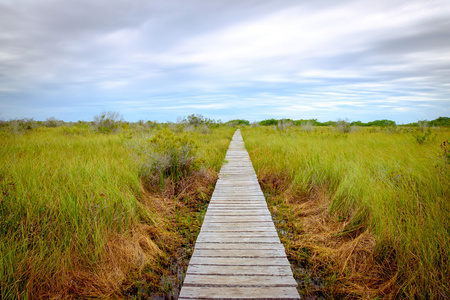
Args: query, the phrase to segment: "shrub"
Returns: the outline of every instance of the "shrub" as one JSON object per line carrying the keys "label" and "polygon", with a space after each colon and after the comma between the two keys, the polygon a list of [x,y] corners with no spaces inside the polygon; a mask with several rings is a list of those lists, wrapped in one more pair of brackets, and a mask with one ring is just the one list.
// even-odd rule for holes
{"label": "shrub", "polygon": [[191,114],[193,115],[189,115],[187,120],[189,124],[195,126],[199,126],[199,125],[204,123],[205,121],[203,116],[198,114],[197,115]]}
{"label": "shrub", "polygon": [[293,126],[293,122],[291,120],[287,119],[281,119],[283,120],[279,120],[277,124],[277,129],[280,130],[285,130]]}
{"label": "shrub", "polygon": [[159,126],[157,122],[156,121],[152,121],[148,120],[146,123],[147,128],[151,128],[153,129],[158,127]]}
{"label": "shrub", "polygon": [[49,119],[48,117],[44,123],[46,127],[57,127],[62,125],[63,121],[61,121],[57,119],[54,117],[49,117]]}
{"label": "shrub", "polygon": [[18,119],[9,121],[11,130],[15,133],[21,133],[30,131],[38,127],[38,125],[36,121],[32,118],[26,118],[22,119]]}
{"label": "shrub", "polygon": [[263,126],[267,126],[276,125],[278,124],[278,120],[271,118],[273,119],[269,119],[261,121],[259,124]]}
{"label": "shrub", "polygon": [[116,132],[120,130],[123,119],[119,112],[109,111],[107,112],[103,112],[99,115],[94,116],[94,127],[96,131],[103,133],[111,133]]}
{"label": "shrub", "polygon": [[369,122],[365,124],[364,123],[360,126],[374,126],[385,127],[389,127],[396,126],[396,122],[391,120],[384,119],[382,120],[377,120],[370,122]]}
{"label": "shrub", "polygon": [[436,119],[429,122],[431,126],[449,126],[450,124],[450,118],[448,117],[440,117]]}
{"label": "shrub", "polygon": [[233,119],[235,120],[231,120],[225,123],[226,125],[234,127],[232,126],[249,125],[250,125],[250,122],[248,120],[242,119]]}
{"label": "shrub", "polygon": [[343,133],[349,133],[351,131],[351,127],[350,123],[344,120],[338,120],[335,126],[335,129],[340,132]]}
{"label": "shrub", "polygon": [[210,125],[214,125],[216,122],[214,120],[207,118],[200,114],[192,114],[187,117],[188,118],[177,122],[179,123],[183,123],[191,125],[195,127],[199,126],[200,125],[205,125],[209,126]]}
{"label": "shrub", "polygon": [[306,132],[312,132],[314,131],[314,127],[311,121],[307,121],[306,123],[302,123],[301,126],[302,130]]}
{"label": "shrub", "polygon": [[197,167],[196,153],[197,147],[195,143],[190,139],[186,133],[175,134],[171,131],[167,129],[162,129],[157,135],[150,139],[142,146],[140,151],[143,156],[144,162],[141,169],[141,175],[148,178],[158,176],[162,185],[165,178],[171,178],[174,182],[178,182],[182,178],[189,176],[190,172]]}
{"label": "shrub", "polygon": [[203,134],[207,134],[211,132],[211,130],[207,125],[203,125],[199,127],[198,128],[199,132]]}
{"label": "shrub", "polygon": [[421,128],[417,133],[413,133],[413,135],[416,140],[419,144],[423,144],[427,142],[435,139],[437,135],[436,134],[432,135],[432,132],[430,128],[424,127],[421,126],[422,130]]}

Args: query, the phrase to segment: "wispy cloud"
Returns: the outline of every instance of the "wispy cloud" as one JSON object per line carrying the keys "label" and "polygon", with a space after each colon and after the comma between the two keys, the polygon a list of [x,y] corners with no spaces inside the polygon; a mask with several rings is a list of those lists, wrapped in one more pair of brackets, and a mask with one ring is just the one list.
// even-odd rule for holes
{"label": "wispy cloud", "polygon": [[127,119],[176,120],[177,116],[198,112],[212,118],[231,119],[238,117],[256,120],[268,117],[315,118],[330,120],[341,118],[368,120],[390,117],[401,123],[450,115],[449,85],[450,71],[450,3],[446,1],[395,0],[385,1],[273,1],[267,0],[217,1],[195,0],[187,3],[179,0],[162,1],[84,0],[67,1],[57,0],[0,0],[0,103],[2,118],[31,117],[42,119],[53,115],[68,120],[89,119],[101,110],[110,109],[122,111]]}

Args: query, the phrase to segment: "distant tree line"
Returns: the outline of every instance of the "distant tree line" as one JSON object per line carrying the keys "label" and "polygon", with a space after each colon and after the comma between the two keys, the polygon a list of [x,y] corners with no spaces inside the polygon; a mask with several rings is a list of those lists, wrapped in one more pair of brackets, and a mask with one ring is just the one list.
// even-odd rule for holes
{"label": "distant tree line", "polygon": [[[264,126],[268,126],[277,125],[280,123],[284,123],[289,122],[297,126],[308,124],[315,126],[335,126],[342,122],[341,120],[335,121],[331,121],[321,122],[316,119],[301,119],[297,120],[287,119],[277,119],[271,118],[259,122],[259,125]],[[360,126],[367,127],[371,126],[386,127],[395,126],[397,125],[395,121],[386,119],[377,120],[365,123],[361,121],[357,121],[349,122],[349,125],[354,126]],[[428,126],[450,126],[450,117],[441,117],[430,121],[426,120],[422,120],[414,123],[404,124],[404,126],[419,126],[424,123],[428,124]]]}
{"label": "distant tree line", "polygon": [[[171,122],[159,123],[155,121],[146,121],[140,120],[136,122],[129,122],[125,121],[120,113],[116,112],[108,111],[95,116],[93,121],[64,122],[64,121],[51,117],[44,121],[36,121],[32,118],[16,119],[5,121],[0,119],[0,128],[5,127],[12,127],[16,131],[26,131],[34,129],[38,127],[80,126],[89,126],[93,128],[97,131],[105,133],[116,132],[123,128],[128,128],[133,125],[136,126],[144,126],[149,128],[153,128],[163,124],[175,124]],[[316,126],[355,126],[368,127],[372,126],[383,127],[392,127],[397,126],[396,121],[385,119],[368,122],[356,121],[351,122],[342,120],[321,122],[316,119],[300,119],[296,120],[290,119],[278,119],[272,118],[256,122],[252,122],[252,126],[256,125],[265,126],[307,126],[311,127]],[[183,119],[179,118],[176,123],[182,125],[194,128],[200,127],[213,127],[222,125],[233,126],[247,126],[251,124],[250,121],[243,119],[234,119],[224,123],[220,120],[209,119],[200,114],[192,114]],[[434,120],[422,120],[407,124],[402,124],[402,126],[424,127],[435,126],[450,126],[450,117],[440,117]]]}
{"label": "distant tree line", "polygon": [[419,121],[415,123],[411,123],[406,125],[415,126],[420,126],[420,124],[425,123],[426,123],[430,126],[449,126],[450,124],[450,118],[448,117],[440,117],[438,118],[430,121],[426,120]]}

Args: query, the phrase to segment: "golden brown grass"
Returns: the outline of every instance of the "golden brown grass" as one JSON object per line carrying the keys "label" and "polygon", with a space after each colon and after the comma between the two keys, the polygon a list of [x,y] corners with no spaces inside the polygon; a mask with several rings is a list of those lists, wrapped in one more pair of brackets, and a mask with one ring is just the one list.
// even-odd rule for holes
{"label": "golden brown grass", "polygon": [[[328,186],[314,187],[310,193],[294,193],[290,187],[287,180],[281,175],[260,174],[260,183],[265,191],[278,191],[269,197],[269,207],[276,220],[281,239],[286,248],[287,255],[294,267],[294,273],[299,285],[300,290],[303,295],[314,296],[323,296],[335,298],[362,298],[371,299],[382,294],[389,297],[389,292],[392,292],[392,286],[387,284],[389,276],[395,273],[395,268],[387,273],[374,258],[375,238],[367,229],[354,237],[345,237],[341,234],[348,223],[337,220],[329,215],[330,196]],[[394,262],[387,261],[384,263],[389,264]]]}

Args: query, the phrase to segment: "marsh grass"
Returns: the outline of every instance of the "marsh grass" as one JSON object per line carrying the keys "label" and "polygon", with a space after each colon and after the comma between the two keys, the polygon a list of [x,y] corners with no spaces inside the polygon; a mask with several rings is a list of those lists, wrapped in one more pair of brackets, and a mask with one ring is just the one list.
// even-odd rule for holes
{"label": "marsh grass", "polygon": [[435,132],[435,139],[419,143],[413,134],[407,131],[390,132],[368,128],[357,132],[341,133],[325,128],[318,128],[313,132],[305,132],[300,129],[292,128],[283,132],[262,128],[248,128],[243,131],[244,139],[262,186],[266,193],[273,213],[279,219],[278,225],[290,259],[302,268],[297,278],[308,294],[336,297],[372,298],[377,297],[414,298],[450,298],[449,284],[450,277],[450,216],[450,173],[446,167],[439,175],[437,164],[442,154],[440,143],[448,139],[449,130],[444,128]]}
{"label": "marsh grass", "polygon": [[116,298],[165,293],[160,281],[163,276],[171,276],[167,267],[177,252],[195,239],[206,203],[214,186],[217,173],[232,135],[232,129],[226,128],[213,129],[208,133],[195,133],[194,139],[200,148],[196,154],[199,162],[197,171],[182,179],[185,188],[180,191],[172,188],[173,183],[171,179],[166,180],[162,189],[153,189],[143,183],[140,173],[144,161],[137,159],[135,149],[129,145],[156,136],[159,129],[142,125],[125,128],[120,134],[98,134],[87,124],[81,123],[75,126],[41,127],[17,131],[4,127],[0,132],[2,143],[0,150],[0,299],[75,298]]}

